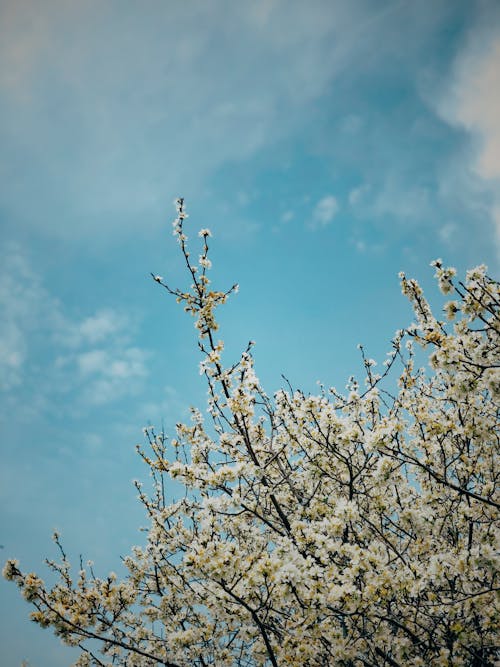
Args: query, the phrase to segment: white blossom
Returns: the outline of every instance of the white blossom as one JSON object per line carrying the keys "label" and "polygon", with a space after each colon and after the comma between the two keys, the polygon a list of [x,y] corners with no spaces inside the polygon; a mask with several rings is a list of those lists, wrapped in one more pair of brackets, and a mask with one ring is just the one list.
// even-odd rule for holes
{"label": "white blossom", "polygon": [[[500,288],[481,265],[468,273],[464,285],[455,286],[455,269],[445,269],[440,259],[434,262],[439,289],[455,297],[444,308],[452,324],[438,322],[417,281],[400,276],[403,294],[412,302],[416,322],[395,335],[381,375],[373,375],[374,359],[362,357],[367,386],[352,375],[345,396],[321,386],[317,396],[280,389],[271,400],[260,386],[249,345],[236,363],[223,364],[224,343],[216,338],[216,310],[236,289],[213,291],[206,276],[197,277],[186,247],[184,200],[179,199],[174,230],[190,271],[191,290],[169,290],[195,319],[202,360],[199,367],[208,385],[208,418],[193,408],[190,422],[177,424],[175,440],[149,426],[144,430],[148,450],[137,449],[153,478],[151,497],[138,482],[134,483],[150,520],[146,546],[133,548],[124,561],[128,576],[95,577],[91,563],[73,575],[57,534],[60,559],[47,564],[59,581],[50,588],[34,573],[22,573],[18,561],[8,560],[2,574],[20,587],[22,595],[35,606],[31,618],[43,627],[50,626],[65,643],[82,648],[78,667],[112,664],[125,666],[226,667],[293,665],[297,667],[351,666],[484,667],[498,664],[499,476],[498,472],[500,376]],[[165,488],[169,479],[184,487],[175,503],[167,500]],[[199,231],[205,245],[199,263],[209,269],[207,229]],[[424,369],[416,369],[414,359],[419,346],[430,361]]]}

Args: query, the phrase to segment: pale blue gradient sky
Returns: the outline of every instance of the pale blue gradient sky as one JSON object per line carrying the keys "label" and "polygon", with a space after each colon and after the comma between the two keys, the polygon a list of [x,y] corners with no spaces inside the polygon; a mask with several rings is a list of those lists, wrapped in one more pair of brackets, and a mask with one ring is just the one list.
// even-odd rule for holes
{"label": "pale blue gradient sky", "polygon": [[[0,0],[0,323],[1,557],[19,557],[23,566],[43,572],[42,557],[55,555],[49,536],[58,527],[72,557],[92,558],[100,574],[120,567],[119,557],[141,538],[136,528],[145,522],[130,480],[148,476],[133,450],[145,424],[164,425],[168,434],[192,405],[204,405],[193,324],[151,281],[150,270],[179,286],[186,280],[171,231],[174,197],[185,196],[193,239],[201,226],[213,229],[214,283],[225,288],[238,281],[241,293],[220,313],[230,361],[253,338],[257,372],[269,394],[282,386],[281,372],[304,391],[315,391],[316,380],[342,388],[351,373],[361,371],[356,343],[364,342],[368,356],[383,360],[394,330],[410,323],[411,313],[399,290],[397,274],[402,269],[433,290],[430,260],[439,256],[460,270],[484,261],[498,275],[500,249],[500,14],[497,2],[451,0],[380,2],[364,0],[221,2],[121,1]],[[28,608],[12,585],[1,582],[1,665],[19,665],[24,657],[34,667],[69,666],[73,653],[27,621]]]}

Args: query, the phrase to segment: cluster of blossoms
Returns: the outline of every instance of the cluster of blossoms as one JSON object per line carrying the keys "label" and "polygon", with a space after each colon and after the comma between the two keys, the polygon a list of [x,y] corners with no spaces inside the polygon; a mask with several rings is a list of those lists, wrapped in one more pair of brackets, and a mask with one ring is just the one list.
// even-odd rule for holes
{"label": "cluster of blossoms", "polygon": [[[481,266],[468,273],[465,283],[456,282],[455,272],[435,262],[436,276],[443,293],[456,297],[444,307],[451,324],[436,320],[417,282],[401,275],[402,290],[414,306],[415,325],[397,333],[381,375],[373,373],[374,362],[362,353],[366,377],[363,388],[352,378],[347,396],[323,387],[316,397],[289,388],[270,397],[262,390],[254,371],[250,344],[237,363],[227,366],[222,363],[223,343],[216,340],[215,310],[236,287],[224,292],[210,290],[207,229],[200,232],[203,246],[198,265],[191,264],[186,244],[184,203],[180,199],[174,229],[193,282],[190,291],[173,290],[158,276],[152,276],[195,316],[202,356],[201,371],[208,383],[208,419],[193,408],[191,424],[178,424],[175,439],[147,429],[148,448],[139,452],[151,470],[154,491],[149,496],[137,485],[150,520],[147,544],[124,559],[129,575],[121,582],[111,575],[104,581],[82,567],[75,581],[61,546],[61,563],[49,562],[60,581],[50,589],[35,575],[22,573],[16,560],[7,562],[4,573],[36,608],[32,618],[83,651],[75,665],[121,665],[129,667],[246,667],[255,666],[338,667],[487,667],[499,664],[499,512],[500,287]],[[167,479],[174,479],[186,488],[181,500],[169,505],[164,492]],[[414,344],[429,352],[429,365],[415,370]],[[396,394],[383,387],[388,374],[399,374]]]}

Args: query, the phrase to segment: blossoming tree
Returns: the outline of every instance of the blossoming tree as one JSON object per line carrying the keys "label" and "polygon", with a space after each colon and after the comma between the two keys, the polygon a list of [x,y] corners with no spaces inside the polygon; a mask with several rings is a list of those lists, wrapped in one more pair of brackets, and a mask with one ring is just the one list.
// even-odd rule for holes
{"label": "blossoming tree", "polygon": [[[481,266],[469,272],[464,283],[456,280],[455,271],[434,263],[441,291],[454,297],[446,305],[448,325],[436,319],[417,282],[401,275],[402,290],[414,306],[415,324],[395,336],[381,376],[361,349],[367,377],[364,386],[352,379],[346,396],[324,387],[316,397],[288,388],[268,397],[254,373],[251,344],[235,364],[223,364],[223,343],[217,337],[216,310],[238,286],[223,292],[212,289],[209,277],[209,229],[200,230],[202,251],[197,263],[192,260],[187,248],[184,202],[180,199],[174,229],[192,284],[186,291],[171,288],[159,275],[153,278],[195,317],[202,370],[208,384],[208,418],[193,408],[191,424],[178,424],[175,440],[147,429],[147,448],[138,450],[154,477],[150,496],[137,486],[150,521],[147,545],[124,559],[129,574],[120,582],[114,574],[103,580],[82,567],[74,575],[57,536],[62,559],[49,563],[59,582],[49,588],[37,575],[20,571],[18,561],[8,560],[3,575],[16,582],[34,609],[32,620],[53,630],[66,643],[82,649],[76,665],[121,665],[129,667],[322,666],[498,666],[499,577],[498,568],[500,341],[500,287]],[[176,479],[186,491],[174,505],[165,501],[165,480]],[[414,345],[428,353],[428,363],[420,369],[415,365]],[[390,385],[383,381],[390,373],[399,379]]]}

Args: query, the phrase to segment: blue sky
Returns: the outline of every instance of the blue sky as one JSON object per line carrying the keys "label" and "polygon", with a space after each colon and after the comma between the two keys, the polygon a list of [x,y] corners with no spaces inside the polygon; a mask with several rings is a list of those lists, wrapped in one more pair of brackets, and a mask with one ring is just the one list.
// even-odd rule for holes
{"label": "blue sky", "polygon": [[[230,361],[253,338],[257,372],[269,394],[281,386],[281,372],[305,391],[315,391],[317,379],[340,388],[361,366],[356,344],[363,341],[368,355],[383,360],[393,332],[411,321],[410,309],[400,293],[397,274],[402,269],[433,290],[431,260],[437,256],[461,270],[484,261],[497,276],[500,260],[500,10],[497,2],[452,0],[427,2],[356,0],[223,2],[121,1],[3,0],[0,4],[0,329],[1,529],[2,557],[19,557],[23,566],[41,571],[43,556],[54,556],[50,533],[58,527],[70,555],[93,559],[100,574],[119,567],[119,557],[141,539],[136,528],[146,523],[130,480],[148,476],[133,450],[146,424],[164,425],[168,434],[192,404],[202,406],[206,391],[200,379],[193,324],[149,278],[151,270],[178,287],[186,280],[171,231],[174,197],[185,196],[193,240],[200,226],[213,231],[213,282],[225,288],[238,281],[241,290],[220,315]],[[2,665],[19,665],[24,657],[34,667],[70,665],[72,653],[26,620],[29,609],[11,585],[0,583]]]}

